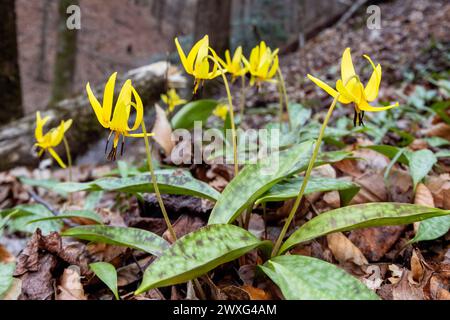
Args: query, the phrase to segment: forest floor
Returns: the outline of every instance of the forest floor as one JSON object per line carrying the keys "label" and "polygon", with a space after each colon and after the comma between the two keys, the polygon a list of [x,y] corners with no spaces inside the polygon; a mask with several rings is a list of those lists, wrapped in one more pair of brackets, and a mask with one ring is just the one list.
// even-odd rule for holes
{"label": "forest floor", "polygon": [[[362,55],[369,54],[374,62],[383,65],[383,76],[378,101],[385,103],[400,102],[400,107],[391,112],[366,114],[365,127],[353,128],[353,107],[339,106],[335,111],[330,125],[335,135],[326,141],[325,151],[342,150],[353,152],[353,157],[314,169],[314,176],[344,179],[361,187],[350,203],[387,202],[412,203],[450,210],[450,110],[448,102],[450,98],[450,33],[445,22],[450,20],[450,4],[446,1],[396,1],[381,4],[382,30],[366,29],[364,14],[357,15],[340,26],[324,30],[299,50],[280,58],[287,85],[287,92],[291,103],[301,103],[299,123],[307,129],[322,122],[331,99],[305,77],[309,73],[331,84],[338,78],[340,54],[350,46],[357,71],[366,81],[372,69]],[[16,299],[112,299],[113,295],[88,268],[90,263],[100,261],[109,262],[117,268],[119,293],[122,299],[197,299],[196,291],[183,284],[152,290],[136,296],[132,294],[142,279],[142,271],[155,259],[151,255],[127,247],[77,240],[61,236],[60,231],[79,224],[91,224],[88,219],[71,219],[61,224],[51,220],[39,222],[40,232],[24,217],[13,220],[0,238],[0,262],[16,262],[13,287],[8,292],[8,298]],[[448,231],[435,240],[409,243],[417,231],[419,224],[402,225],[360,229],[342,233],[333,233],[293,247],[289,253],[315,257],[336,265],[358,278],[383,299],[450,299],[450,235]],[[141,202],[136,196],[109,192],[90,194],[84,191],[75,193],[71,197],[37,186],[36,180],[54,179],[65,182],[67,171],[47,168],[44,162],[41,169],[18,168],[0,173],[0,211],[19,205],[37,204],[54,213],[71,210],[95,209],[106,225],[142,228],[171,241],[154,194],[146,194]],[[262,259],[255,250],[242,259],[224,264],[200,280],[208,298],[240,300],[245,299],[282,299],[282,292],[266,277],[256,276],[255,267]],[[162,195],[178,238],[205,226],[214,203],[189,196]],[[278,94],[275,85],[267,84],[259,92],[249,91],[243,128],[260,128],[277,120]],[[249,230],[260,237],[275,241],[293,204],[292,200],[275,202],[266,208],[269,219],[264,219],[260,208],[255,208],[250,216]],[[411,165],[401,161],[393,164],[391,157],[366,147],[375,145],[402,148],[411,152],[430,150],[437,160],[421,182],[414,188]],[[100,178],[107,174],[131,176],[140,163],[132,165],[129,160],[143,153],[143,144],[135,154],[137,142],[127,146],[127,165],[123,160],[116,171],[117,163],[79,165],[74,167],[72,181],[85,182]],[[297,213],[294,225],[299,226],[321,213],[342,206],[339,191],[309,193]],[[186,167],[194,177],[205,182],[218,191],[223,191],[232,177],[232,167],[201,164]],[[172,165],[159,149],[158,157],[164,167]],[[26,183],[17,177],[25,177],[35,181]],[[239,84],[234,84],[232,92],[239,92]],[[234,101],[240,101],[237,93]]]}

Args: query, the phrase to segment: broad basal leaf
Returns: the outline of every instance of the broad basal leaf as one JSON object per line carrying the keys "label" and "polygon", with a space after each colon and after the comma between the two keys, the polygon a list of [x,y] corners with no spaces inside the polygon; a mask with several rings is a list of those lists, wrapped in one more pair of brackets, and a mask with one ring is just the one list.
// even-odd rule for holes
{"label": "broad basal leaf", "polygon": [[181,108],[173,117],[171,120],[171,124],[173,129],[178,129],[183,128],[188,130],[194,128],[194,121],[201,121],[202,123],[206,123],[208,118],[217,105],[219,103],[215,100],[197,100],[188,103]]}
{"label": "broad basal leaf", "polygon": [[281,290],[285,298],[289,300],[377,300],[380,298],[376,294],[357,279],[334,265],[318,259],[310,257],[298,255],[285,255],[272,258],[263,265],[259,266],[278,286]]}
{"label": "broad basal leaf", "polygon": [[169,243],[157,235],[148,231],[142,229],[126,227],[120,227],[97,225],[89,225],[87,226],[81,226],[68,229],[60,234],[63,236],[73,237],[90,241],[110,244],[129,247],[144,251],[159,257],[164,251],[169,248]]}
{"label": "broad basal leaf", "polygon": [[0,299],[7,292],[11,285],[13,281],[13,275],[15,268],[15,264],[14,262],[12,263],[0,263]]}
{"label": "broad basal leaf", "polygon": [[424,150],[414,151],[415,152],[409,151],[405,152],[405,156],[407,157],[409,164],[409,171],[413,180],[414,186],[414,190],[417,185],[431,170],[434,165],[437,161],[437,159],[433,152],[427,149],[422,149]]}
{"label": "broad basal leaf", "polygon": [[441,216],[450,215],[450,210],[444,210],[411,204],[395,203],[367,203],[340,208],[323,213],[304,224],[289,237],[280,249],[280,253],[284,252],[293,246],[299,243],[311,240],[329,233],[340,231],[346,231],[358,228],[362,228],[380,226],[406,224],[434,217]]}
{"label": "broad basal leaf", "polygon": [[[159,170],[155,172],[160,192],[160,193],[189,195],[201,197],[213,200],[216,200],[220,195],[216,190],[205,183],[192,177],[190,173],[180,170]],[[153,185],[151,181],[151,175],[147,174],[141,174],[125,178],[119,178],[113,177],[103,178],[87,183],[65,183],[55,186],[59,189],[68,192],[74,192],[88,190],[93,190],[116,191],[131,193],[150,192],[154,192]]]}
{"label": "broad basal leaf", "polygon": [[284,151],[271,154],[269,157],[260,161],[256,164],[245,166],[239,173],[227,186],[222,193],[211,213],[208,224],[219,224],[232,222],[246,207],[250,205],[275,184],[288,175],[292,173],[298,162],[307,163],[312,150],[313,142],[309,141],[295,146]]}
{"label": "broad basal leaf", "polygon": [[437,217],[428,219],[420,222],[418,231],[414,238],[410,242],[415,242],[429,240],[433,240],[438,238],[446,234],[450,229],[450,214],[449,216]]}
{"label": "broad basal leaf", "polygon": [[116,299],[119,300],[117,280],[117,272],[115,268],[112,264],[104,262],[97,262],[89,265],[90,269],[94,272],[99,279],[104,282],[107,286],[113,293]]}
{"label": "broad basal leaf", "polygon": [[29,204],[25,205],[20,205],[13,208],[0,211],[0,216],[5,216],[13,211],[17,211],[13,216],[9,218],[8,225],[8,229],[13,232],[17,231],[29,233],[33,233],[38,228],[40,228],[43,234],[48,234],[51,232],[60,230],[62,226],[62,222],[53,220],[45,221],[40,221],[31,223],[31,221],[38,219],[45,218],[54,217],[54,214],[48,209],[44,206],[40,204]]}
{"label": "broad basal leaf", "polygon": [[146,269],[141,286],[137,289],[136,295],[153,288],[167,286],[188,281],[206,273],[219,265],[233,260],[241,256],[247,252],[261,246],[267,245],[267,242],[258,240],[254,235],[242,228],[232,225],[211,225],[200,229],[177,240],[162,256],[158,258]]}
{"label": "broad basal leaf", "polygon": [[[208,224],[224,223],[231,223],[245,209],[281,180],[292,175],[297,172],[305,170],[308,165],[313,145],[313,141],[308,141],[294,146],[286,150],[273,154],[267,158],[260,161],[256,164],[245,166],[239,173],[227,186],[222,193],[213,210],[209,219]],[[315,165],[318,166],[327,163],[339,161],[349,156],[349,152],[328,152],[320,155]]]}
{"label": "broad basal leaf", "polygon": [[36,187],[40,187],[49,190],[53,191],[60,194],[60,195],[65,196],[67,195],[66,192],[59,190],[55,189],[55,186],[59,184],[60,182],[61,181],[50,179],[34,179],[23,177],[19,177],[21,183],[32,186]]}
{"label": "broad basal leaf", "polygon": [[[358,192],[360,188],[358,185],[348,181],[338,179],[319,177],[311,177],[308,182],[307,186],[305,190],[305,195],[316,192],[323,192],[337,190],[339,191],[342,206],[346,206]],[[283,201],[288,199],[297,197],[302,183],[303,183],[303,177],[294,177],[283,181],[282,181],[273,186],[270,190],[263,194],[255,203],[256,204],[267,202],[279,201]]]}
{"label": "broad basal leaf", "polygon": [[52,216],[40,218],[31,221],[28,223],[33,223],[41,221],[56,220],[63,219],[78,218],[82,218],[91,220],[100,224],[102,224],[102,218],[96,212],[88,210],[72,210],[70,211],[66,211],[61,214],[57,216],[52,215]]}
{"label": "broad basal leaf", "polygon": [[[364,148],[370,149],[382,154],[392,160],[397,154],[400,150],[402,148],[399,148],[394,146],[386,145],[374,145],[370,146],[365,146]],[[402,164],[407,165],[409,165],[408,160],[404,154],[397,159],[397,161]]]}

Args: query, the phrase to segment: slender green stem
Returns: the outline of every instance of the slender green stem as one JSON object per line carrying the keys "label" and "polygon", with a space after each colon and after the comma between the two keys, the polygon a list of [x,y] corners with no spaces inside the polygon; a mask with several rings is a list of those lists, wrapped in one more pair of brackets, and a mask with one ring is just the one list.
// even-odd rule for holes
{"label": "slender green stem", "polygon": [[245,79],[245,75],[244,73],[241,77],[242,84],[241,88],[240,103],[240,116],[241,126],[243,122],[246,98],[246,86]]}
{"label": "slender green stem", "polygon": [[152,161],[151,150],[150,145],[148,139],[146,127],[143,120],[141,124],[144,137],[147,159],[149,170],[151,174],[152,182],[159,205],[163,214],[164,219],[170,234],[175,241],[177,238],[169,218],[164,205],[159,189],[158,184],[156,180],[156,175],[155,175]]}
{"label": "slender green stem", "polygon": [[[287,113],[288,112],[288,108],[289,102],[286,88],[284,78],[280,69],[279,67],[277,70],[277,72],[280,84],[281,90],[280,95],[283,94],[284,101],[285,105],[285,109]],[[280,107],[281,111],[280,118],[280,124],[282,123],[283,109],[282,103],[282,99],[280,97]],[[291,123],[292,122],[288,121],[289,129],[291,129]]]}
{"label": "slender green stem", "polygon": [[280,127],[283,122],[283,116],[284,108],[283,99],[283,95],[281,86],[281,82],[280,79],[277,83],[278,92],[279,100],[279,119]]}
{"label": "slender green stem", "polygon": [[277,255],[282,242],[290,225],[301,202],[316,159],[319,152],[321,143],[324,135],[325,130],[333,111],[336,104],[339,96],[336,96],[333,101],[328,110],[327,114],[321,127],[319,135],[314,148],[313,153],[306,171],[300,190],[293,206],[278,238],[272,252],[272,257]]}
{"label": "slender green stem", "polygon": [[239,171],[238,157],[237,148],[237,137],[235,125],[233,105],[232,102],[232,98],[230,89],[228,81],[225,74],[225,71],[217,60],[212,56],[208,56],[208,58],[212,60],[216,65],[217,67],[221,72],[222,79],[223,79],[226,90],[228,100],[229,108],[230,119],[232,132],[233,156],[234,156],[234,170],[235,176],[237,176]]}
{"label": "slender green stem", "polygon": [[63,140],[66,152],[67,161],[68,161],[69,182],[72,182],[72,161],[70,149],[68,142],[65,136],[64,135]]}

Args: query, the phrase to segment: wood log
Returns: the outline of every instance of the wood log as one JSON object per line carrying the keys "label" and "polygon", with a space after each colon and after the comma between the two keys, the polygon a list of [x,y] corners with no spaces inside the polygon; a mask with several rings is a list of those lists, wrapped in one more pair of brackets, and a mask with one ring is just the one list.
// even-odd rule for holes
{"label": "wood log", "polygon": [[[61,120],[72,118],[74,123],[67,134],[73,157],[86,151],[91,143],[95,142],[101,137],[105,130],[98,122],[87,98],[86,92],[82,92],[79,96],[59,102],[50,109],[42,112],[42,116],[52,116],[45,129],[57,126]],[[0,127],[0,171],[9,169],[18,166],[37,166],[39,160],[33,150],[35,139],[34,133],[35,125],[35,114],[33,113]],[[184,86],[185,79],[180,75],[175,67],[169,65],[165,62],[159,62],[131,70],[122,77],[118,78],[115,88],[117,95],[125,79],[131,79],[134,86],[141,96],[145,109],[149,110],[153,108],[153,103],[159,100],[160,94],[166,91],[167,86]],[[104,84],[93,89],[100,102],[103,95]],[[65,153],[62,144],[58,147],[57,152],[64,158]]]}

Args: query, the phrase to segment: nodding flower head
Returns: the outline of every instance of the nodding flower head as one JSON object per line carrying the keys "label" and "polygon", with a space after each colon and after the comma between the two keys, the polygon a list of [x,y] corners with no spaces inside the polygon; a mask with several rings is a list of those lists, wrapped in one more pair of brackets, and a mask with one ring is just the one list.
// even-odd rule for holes
{"label": "nodding flower head", "polygon": [[338,97],[338,101],[343,104],[348,104],[353,103],[355,111],[354,114],[354,125],[364,125],[363,121],[364,113],[365,111],[374,112],[378,112],[390,109],[398,106],[398,102],[392,105],[387,106],[375,107],[369,104],[377,98],[382,74],[381,65],[379,64],[376,66],[368,55],[364,55],[373,68],[372,74],[365,87],[361,82],[355,71],[352,61],[350,48],[346,48],[343,54],[341,62],[341,79],[336,80],[336,89],[331,87],[321,80],[308,74],[308,78],[334,98]]}
{"label": "nodding flower head", "polygon": [[244,63],[251,75],[251,79],[250,84],[252,85],[256,83],[258,85],[264,81],[271,81],[275,75],[277,71],[279,66],[278,53],[279,49],[276,49],[273,51],[266,45],[264,41],[261,41],[261,43],[252,49],[250,56],[248,61],[245,57],[242,58]]}
{"label": "nodding flower head", "polygon": [[[111,130],[105,148],[105,153],[107,152],[108,144],[111,137],[114,133],[113,146],[108,156],[108,160],[115,160],[117,155],[117,149],[120,137],[122,137],[121,151],[121,155],[123,154],[125,137],[133,137],[137,138],[144,137],[144,133],[129,133],[138,129],[143,120],[143,103],[136,89],[133,87],[130,79],[126,80],[121,89],[113,111],[114,90],[117,74],[113,72],[105,86],[102,104],[97,100],[88,82],[86,88],[89,100],[91,105],[100,124],[104,127]],[[132,107],[136,113],[134,123],[130,128],[128,124]],[[148,133],[147,136],[153,135],[152,133]]]}

